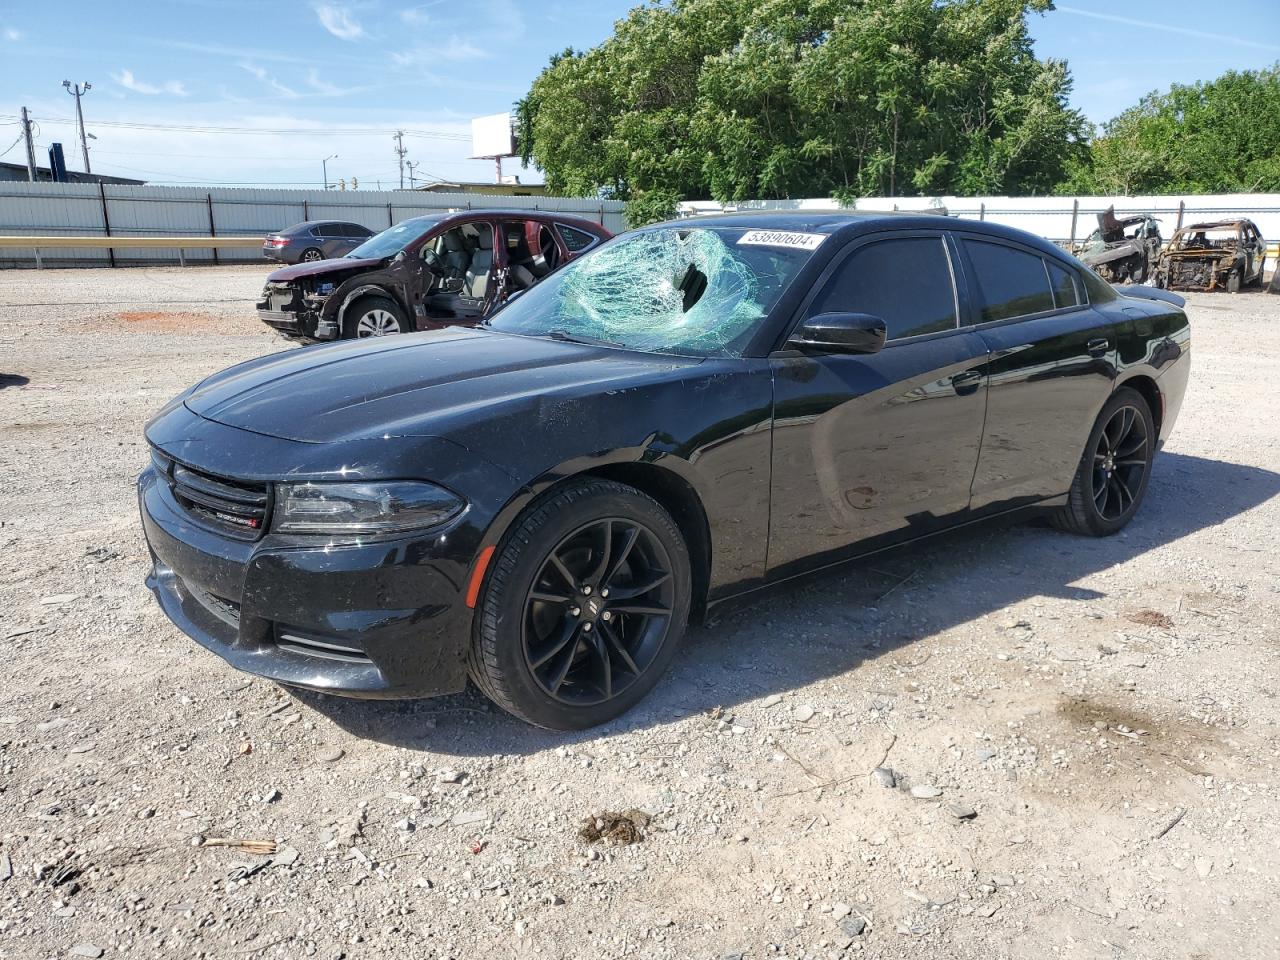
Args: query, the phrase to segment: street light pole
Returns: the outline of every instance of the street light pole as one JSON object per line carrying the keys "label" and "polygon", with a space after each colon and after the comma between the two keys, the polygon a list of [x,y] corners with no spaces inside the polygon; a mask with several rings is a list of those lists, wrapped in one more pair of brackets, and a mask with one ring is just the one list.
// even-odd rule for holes
{"label": "street light pole", "polygon": [[84,165],[84,172],[87,174],[91,173],[87,140],[84,125],[81,101],[82,96],[91,89],[91,83],[85,82],[81,85],[77,84],[73,85],[70,81],[64,80],[63,85],[71,95],[75,96],[77,121]]}
{"label": "street light pole", "polygon": [[325,158],[322,161],[322,167],[324,182],[324,188],[327,192],[329,188],[329,182],[327,176],[327,161],[330,159],[335,159],[339,156],[335,154]]}

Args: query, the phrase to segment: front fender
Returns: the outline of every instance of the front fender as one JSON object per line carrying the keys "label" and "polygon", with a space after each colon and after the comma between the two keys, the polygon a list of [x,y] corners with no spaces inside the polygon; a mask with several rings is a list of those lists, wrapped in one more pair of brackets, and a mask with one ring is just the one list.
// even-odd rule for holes
{"label": "front fender", "polygon": [[392,297],[399,304],[399,299],[391,289],[382,285],[357,277],[340,286],[329,299],[326,304],[322,319],[334,322],[341,328],[347,308],[360,297],[369,294]]}

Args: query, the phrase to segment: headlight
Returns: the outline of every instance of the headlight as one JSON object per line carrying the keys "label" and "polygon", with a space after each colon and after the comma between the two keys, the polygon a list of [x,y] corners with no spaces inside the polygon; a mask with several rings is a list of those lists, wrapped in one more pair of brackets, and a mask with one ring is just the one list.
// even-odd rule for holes
{"label": "headlight", "polygon": [[465,506],[464,501],[449,491],[429,483],[404,481],[379,483],[331,483],[283,484],[278,486],[274,527],[278,532],[299,533],[370,534],[406,531],[438,525],[457,515]]}

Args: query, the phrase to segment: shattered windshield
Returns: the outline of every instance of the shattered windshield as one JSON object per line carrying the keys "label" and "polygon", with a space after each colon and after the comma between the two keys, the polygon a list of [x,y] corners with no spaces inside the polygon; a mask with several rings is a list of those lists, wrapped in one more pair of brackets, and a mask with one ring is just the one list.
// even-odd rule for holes
{"label": "shattered windshield", "polygon": [[1175,240],[1173,245],[1175,249],[1196,248],[1225,248],[1234,247],[1238,241],[1237,232],[1235,226],[1211,228],[1193,228],[1179,235]]}
{"label": "shattered windshield", "polygon": [[402,222],[370,238],[347,254],[347,258],[360,258],[379,259],[391,256],[401,251],[404,247],[442,219],[441,217],[417,217]]}
{"label": "shattered windshield", "polygon": [[778,298],[825,237],[817,234],[732,228],[672,226],[622,236],[562,268],[493,316],[488,325],[502,332],[605,344],[648,352],[701,356],[738,356]]}

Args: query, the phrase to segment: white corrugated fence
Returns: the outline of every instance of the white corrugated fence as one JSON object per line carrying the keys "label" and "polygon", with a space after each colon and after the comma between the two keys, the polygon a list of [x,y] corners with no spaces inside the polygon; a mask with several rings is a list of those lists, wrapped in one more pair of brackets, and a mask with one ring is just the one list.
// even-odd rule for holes
{"label": "white corrugated fence", "polygon": [[[617,233],[625,229],[623,202],[583,198],[497,196],[399,191],[337,191],[242,188],[169,187],[142,185],[0,182],[0,234],[43,236],[262,236],[303,220],[332,219],[356,222],[378,231],[410,217],[457,210],[510,209],[556,211],[590,219]],[[41,253],[46,265],[118,265],[178,261],[178,250],[62,248]],[[196,250],[185,253],[186,261],[261,262],[260,250]],[[35,266],[35,250],[19,248],[0,250],[0,266]]]}
{"label": "white corrugated fence", "polygon": [[[944,208],[950,215],[991,221],[1025,230],[1057,243],[1083,239],[1097,227],[1097,215],[1113,205],[1118,216],[1148,212],[1160,219],[1163,234],[1167,239],[1178,226],[1205,221],[1242,218],[1253,220],[1270,244],[1280,240],[1280,194],[1235,194],[1224,195],[1077,197],[962,197],[862,198],[852,209],[867,211],[914,211]],[[833,199],[745,201],[723,204],[712,201],[693,201],[680,205],[684,216],[734,211],[839,209]]]}

